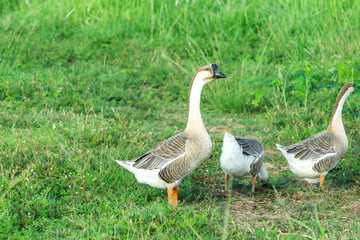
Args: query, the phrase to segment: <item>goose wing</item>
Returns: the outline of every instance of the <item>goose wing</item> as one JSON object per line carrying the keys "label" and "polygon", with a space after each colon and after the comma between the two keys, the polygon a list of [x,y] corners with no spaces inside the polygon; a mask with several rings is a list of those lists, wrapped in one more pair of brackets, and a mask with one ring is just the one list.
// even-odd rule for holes
{"label": "goose wing", "polygon": [[312,168],[315,172],[322,173],[330,170],[336,165],[337,161],[337,154],[333,153],[332,154],[328,154],[326,155],[321,159],[317,162],[313,164]]}
{"label": "goose wing", "polygon": [[263,163],[263,161],[265,157],[265,152],[263,147],[261,143],[258,141],[254,139],[245,138],[241,137],[235,137],[238,143],[243,149],[243,153],[247,155],[251,155],[255,157],[253,161],[250,166],[250,173],[252,176],[256,176],[259,172]]}
{"label": "goose wing", "polygon": [[251,155],[255,157],[259,157],[264,150],[264,149],[261,143],[258,141],[254,139],[240,137],[236,136],[235,138],[239,145],[242,147],[244,154]]}
{"label": "goose wing", "polygon": [[311,137],[301,142],[286,147],[286,152],[293,155],[295,159],[304,160],[314,160],[312,161],[317,162],[322,159],[330,157],[336,155],[335,144],[334,146],[335,139],[332,135],[326,132],[322,132]]}
{"label": "goose wing", "polygon": [[178,134],[163,141],[156,146],[148,152],[130,161],[133,165],[132,166],[139,169],[144,169],[148,170],[159,169],[181,157],[186,154],[185,143],[187,139],[184,135]]}

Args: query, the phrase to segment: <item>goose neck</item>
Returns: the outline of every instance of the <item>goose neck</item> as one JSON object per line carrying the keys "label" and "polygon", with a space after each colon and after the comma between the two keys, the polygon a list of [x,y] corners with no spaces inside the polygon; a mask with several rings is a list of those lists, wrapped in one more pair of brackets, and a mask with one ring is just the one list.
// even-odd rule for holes
{"label": "goose neck", "polygon": [[197,133],[206,132],[205,126],[201,116],[200,107],[201,92],[204,85],[201,81],[196,81],[196,78],[192,85],[190,90],[189,105],[189,109],[187,126],[185,131],[187,131],[190,133]]}
{"label": "goose neck", "polygon": [[338,135],[346,136],[346,133],[343,125],[342,118],[342,112],[343,106],[347,97],[349,96],[350,92],[346,92],[346,93],[341,96],[342,95],[339,95],[336,102],[335,107],[333,111],[332,117],[328,127],[328,131],[330,131]]}

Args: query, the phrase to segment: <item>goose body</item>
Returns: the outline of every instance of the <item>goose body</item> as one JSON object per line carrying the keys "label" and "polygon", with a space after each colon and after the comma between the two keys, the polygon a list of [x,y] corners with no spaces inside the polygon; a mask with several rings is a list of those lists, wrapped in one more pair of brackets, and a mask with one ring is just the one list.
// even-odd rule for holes
{"label": "goose body", "polygon": [[260,142],[254,139],[239,137],[235,137],[226,131],[224,137],[222,149],[222,153],[220,159],[220,164],[222,169],[225,173],[225,190],[228,191],[228,181],[229,177],[236,178],[240,178],[247,175],[252,175],[252,193],[255,189],[256,178],[259,174],[259,178],[263,181],[267,182],[269,177],[263,162],[265,157],[265,152],[263,147]]}
{"label": "goose body", "polygon": [[177,206],[177,201],[178,187],[183,179],[200,165],[204,161],[211,156],[212,148],[212,143],[210,137],[207,132],[201,116],[200,107],[200,98],[202,89],[204,85],[218,78],[225,78],[226,76],[219,71],[216,64],[211,64],[200,68],[195,74],[190,85],[189,110],[188,121],[185,131],[163,141],[146,153],[129,161],[116,161],[122,166],[134,174],[139,183],[147,184],[153,187],[163,189],[168,189],[169,202]]}
{"label": "goose body", "polygon": [[323,184],[325,177],[330,170],[336,166],[336,165],[348,149],[348,142],[342,121],[342,108],[347,97],[354,91],[352,83],[345,83],[338,96],[330,123],[327,130],[316,134],[298,143],[293,144],[289,146],[283,146],[276,143],[277,147],[288,161],[290,169],[292,172],[305,180],[306,184],[311,183],[316,183],[320,181],[320,185],[323,190]]}
{"label": "goose body", "polygon": [[181,181],[190,173],[194,170],[205,160],[210,157],[212,146],[210,136],[207,134],[198,139],[193,139],[184,132],[167,139],[163,141],[146,153],[130,161],[116,161],[122,166],[134,174],[139,183],[147,184],[153,187],[161,189],[175,188],[180,185]]}

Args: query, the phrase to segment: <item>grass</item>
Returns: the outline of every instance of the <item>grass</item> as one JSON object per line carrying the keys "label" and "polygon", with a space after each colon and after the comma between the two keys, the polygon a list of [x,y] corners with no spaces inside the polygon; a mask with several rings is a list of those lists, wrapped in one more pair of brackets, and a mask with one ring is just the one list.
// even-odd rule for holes
{"label": "grass", "polygon": [[[360,38],[360,4],[356,1],[230,1],[76,1],[12,1],[0,1],[0,179],[0,239],[39,238],[154,239],[245,239],[266,238],[357,239],[360,235],[359,218],[360,206],[359,173],[359,107],[358,98]],[[188,90],[191,78],[196,68],[210,63],[216,63],[229,78],[206,85],[202,95],[202,114],[213,143],[213,156],[181,183],[179,195],[180,204],[176,209],[166,203],[166,192],[137,183],[133,175],[115,163],[114,159],[131,159],[155,146],[157,142],[183,130],[186,122]],[[308,189],[290,171],[285,160],[276,149],[275,143],[290,144],[326,129],[336,97],[343,83],[355,82],[355,94],[346,101],[343,112],[343,119],[350,144],[348,152],[326,178],[327,191],[323,193],[316,187]],[[259,139],[267,151],[266,161],[271,180],[269,185],[257,184],[257,194],[250,195],[250,179],[232,180],[234,191],[228,198],[221,194],[224,184],[223,173],[219,166],[223,131]]]}

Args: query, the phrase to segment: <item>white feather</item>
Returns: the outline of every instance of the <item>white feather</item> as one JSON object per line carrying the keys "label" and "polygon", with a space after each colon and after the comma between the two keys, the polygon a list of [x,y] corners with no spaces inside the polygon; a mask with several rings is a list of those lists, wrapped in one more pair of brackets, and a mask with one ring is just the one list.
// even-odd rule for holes
{"label": "white feather", "polygon": [[243,154],[243,150],[241,146],[237,142],[235,138],[230,134],[227,131],[224,136],[223,144],[222,149],[222,154],[220,158],[220,164],[223,171],[229,175],[234,178],[240,178],[246,175],[249,175],[251,162],[252,163],[256,157],[252,156],[248,156]]}
{"label": "white feather", "polygon": [[164,181],[160,179],[159,174],[160,169],[155,169],[151,170],[145,169],[140,169],[136,168],[129,164],[125,161],[122,161],[116,160],[116,162],[134,174],[136,178],[139,183],[147,184],[153,187],[161,189],[173,188],[181,184],[182,179],[179,180],[173,183],[169,184]]}
{"label": "white feather", "polygon": [[312,159],[304,160],[295,159],[295,154],[289,153],[287,152],[285,147],[281,145],[277,144],[276,145],[277,147],[281,152],[288,162],[290,170],[295,174],[300,177],[305,179],[307,182],[311,183],[315,183],[319,182],[319,178],[320,176],[324,176],[328,173],[327,171],[322,173],[315,172],[312,167],[316,163],[323,159],[323,158],[333,154],[324,155],[324,156],[316,161]]}

